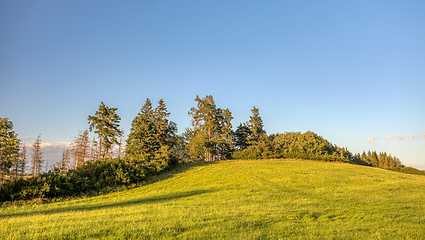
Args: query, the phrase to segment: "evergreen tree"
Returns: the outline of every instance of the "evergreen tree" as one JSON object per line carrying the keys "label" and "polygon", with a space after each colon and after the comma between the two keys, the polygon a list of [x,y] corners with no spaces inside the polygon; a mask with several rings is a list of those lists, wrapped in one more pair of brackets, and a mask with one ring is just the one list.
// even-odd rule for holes
{"label": "evergreen tree", "polygon": [[368,156],[365,152],[364,150],[363,153],[362,153],[360,158],[361,158],[362,161],[366,163],[366,164],[370,166],[371,164],[370,158]]}
{"label": "evergreen tree", "polygon": [[251,132],[251,135],[250,140],[251,144],[254,144],[265,139],[267,137],[266,132],[263,128],[264,126],[262,119],[259,113],[259,109],[254,106],[252,110],[251,109],[252,114],[248,123],[248,126]]}
{"label": "evergreen tree", "polygon": [[155,125],[153,121],[154,117],[154,112],[152,108],[152,104],[149,98],[147,98],[145,103],[142,107],[140,112],[133,120],[131,126],[130,132],[127,139],[126,151],[127,155],[135,156],[139,156],[143,155],[147,158],[151,158],[155,152],[159,149],[160,145],[158,140],[157,142],[157,135]]}
{"label": "evergreen tree", "polygon": [[379,162],[378,158],[380,157],[378,155],[374,150],[371,154],[369,150],[370,155],[368,154],[370,157],[371,164],[373,167],[377,167],[379,166]]}
{"label": "evergreen tree", "polygon": [[191,124],[191,128],[186,129],[185,137],[187,142],[186,146],[189,158],[194,161],[201,160],[209,161],[226,158],[229,155],[233,148],[233,135],[231,123],[232,118],[231,113],[228,109],[221,109],[216,106],[212,96],[209,95],[202,99],[198,96],[194,99],[197,103],[197,107],[192,107],[188,114],[192,117]]}
{"label": "evergreen tree", "polygon": [[238,150],[242,150],[248,147],[250,145],[248,144],[249,138],[250,138],[252,133],[250,129],[245,122],[244,124],[241,123],[237,128],[234,134],[235,144],[235,148]]}
{"label": "evergreen tree", "polygon": [[42,170],[44,160],[41,158],[43,158],[43,154],[41,148],[41,138],[40,140],[41,135],[39,135],[36,140],[32,147],[32,153],[31,157],[32,167],[32,175],[35,176],[36,176],[42,173],[43,169]]}
{"label": "evergreen tree", "polygon": [[154,109],[152,107],[152,103],[148,97],[139,114],[132,121],[130,132],[127,139],[126,151],[127,155],[148,160],[155,158],[159,158],[160,155],[166,158],[170,158],[176,155],[172,152],[177,142],[176,134],[177,130],[176,124],[168,119],[169,114],[165,104],[162,99],[158,102],[158,106]]}
{"label": "evergreen tree", "polygon": [[121,131],[119,129],[119,123],[121,119],[116,112],[117,108],[110,108],[102,102],[101,103],[98,110],[93,116],[89,115],[88,119],[90,126],[90,131],[95,130],[95,132],[98,136],[99,141],[98,142],[99,145],[98,150],[98,159],[107,156],[109,151],[114,144],[118,144],[118,140],[117,138],[121,135]]}
{"label": "evergreen tree", "polygon": [[232,127],[231,121],[233,118],[231,112],[227,109],[223,109],[225,110],[221,111],[222,117],[220,135],[219,133],[217,144],[218,152],[219,156],[219,160],[224,160],[230,158],[231,154],[234,150],[235,143],[234,134]]}
{"label": "evergreen tree", "polygon": [[12,165],[16,160],[19,156],[19,149],[20,141],[17,134],[13,130],[13,123],[7,118],[0,118],[0,183],[3,183],[5,174],[8,173]]}
{"label": "evergreen tree", "polygon": [[81,166],[86,161],[90,158],[90,147],[89,132],[90,131],[86,130],[82,132],[80,130],[79,133],[72,144],[72,153],[74,160],[75,167]]}

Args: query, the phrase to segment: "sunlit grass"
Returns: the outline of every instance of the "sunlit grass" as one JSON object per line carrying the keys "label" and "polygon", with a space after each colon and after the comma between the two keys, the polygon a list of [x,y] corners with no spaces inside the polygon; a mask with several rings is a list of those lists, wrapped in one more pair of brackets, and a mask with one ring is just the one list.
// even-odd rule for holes
{"label": "sunlit grass", "polygon": [[90,238],[129,239],[200,238],[265,239],[293,238],[310,239],[319,238],[384,239],[425,239],[425,176],[410,175],[373,168],[338,163],[287,161],[238,161],[196,165],[161,181],[137,188],[95,197],[39,205],[5,207],[0,209],[0,238],[9,239],[73,239]]}

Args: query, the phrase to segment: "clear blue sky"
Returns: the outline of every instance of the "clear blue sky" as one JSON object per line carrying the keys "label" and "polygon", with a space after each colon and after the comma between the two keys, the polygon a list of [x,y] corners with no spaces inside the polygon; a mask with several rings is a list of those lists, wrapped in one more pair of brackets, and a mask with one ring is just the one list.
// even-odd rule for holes
{"label": "clear blue sky", "polygon": [[123,129],[128,134],[132,120],[148,97],[154,102],[164,99],[171,114],[170,119],[177,123],[180,134],[189,124],[188,110],[195,105],[195,96],[213,95],[218,107],[230,109],[234,116],[233,127],[249,119],[250,111],[254,105],[259,108],[268,133],[311,130],[340,146],[346,147],[354,153],[366,150],[385,151],[400,158],[403,163],[425,170],[425,1],[187,1],[15,1],[0,1],[0,116],[9,118],[14,124],[14,129],[24,141],[31,142],[39,134],[45,143],[71,142],[78,132],[88,127],[87,116],[95,113],[101,101],[111,107],[117,107]]}

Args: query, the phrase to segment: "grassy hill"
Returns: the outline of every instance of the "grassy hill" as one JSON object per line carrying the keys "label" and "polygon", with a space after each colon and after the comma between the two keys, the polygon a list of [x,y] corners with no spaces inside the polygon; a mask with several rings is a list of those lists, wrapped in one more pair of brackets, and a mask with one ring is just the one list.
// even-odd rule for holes
{"label": "grassy hill", "polygon": [[243,161],[202,164],[187,164],[163,180],[141,187],[100,196],[59,202],[54,203],[4,207],[0,208],[0,239],[77,239],[86,238],[131,239],[208,238],[229,239],[267,239],[292,238],[309,239],[313,238],[384,239],[425,239],[425,176],[404,174],[380,169],[340,163],[283,160],[281,161]]}

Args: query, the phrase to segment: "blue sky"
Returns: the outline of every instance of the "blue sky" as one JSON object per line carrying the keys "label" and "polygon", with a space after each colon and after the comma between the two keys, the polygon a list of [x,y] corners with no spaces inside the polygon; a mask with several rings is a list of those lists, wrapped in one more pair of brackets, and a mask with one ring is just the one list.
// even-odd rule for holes
{"label": "blue sky", "polygon": [[[111,107],[117,107],[123,129],[128,134],[132,120],[148,97],[154,102],[164,99],[171,114],[170,119],[176,122],[180,133],[189,125],[190,117],[186,114],[194,104],[194,97],[212,94],[218,107],[230,109],[234,116],[233,127],[248,120],[252,106],[259,107],[267,133],[312,130],[337,145],[346,147],[354,153],[368,150],[385,151],[398,157],[407,165],[425,169],[425,1],[121,1],[0,1],[0,115],[11,120],[20,138],[30,143],[39,133],[44,143],[71,142],[78,132],[88,127],[87,116],[95,113],[101,101]],[[50,162],[55,156],[47,154]]]}

